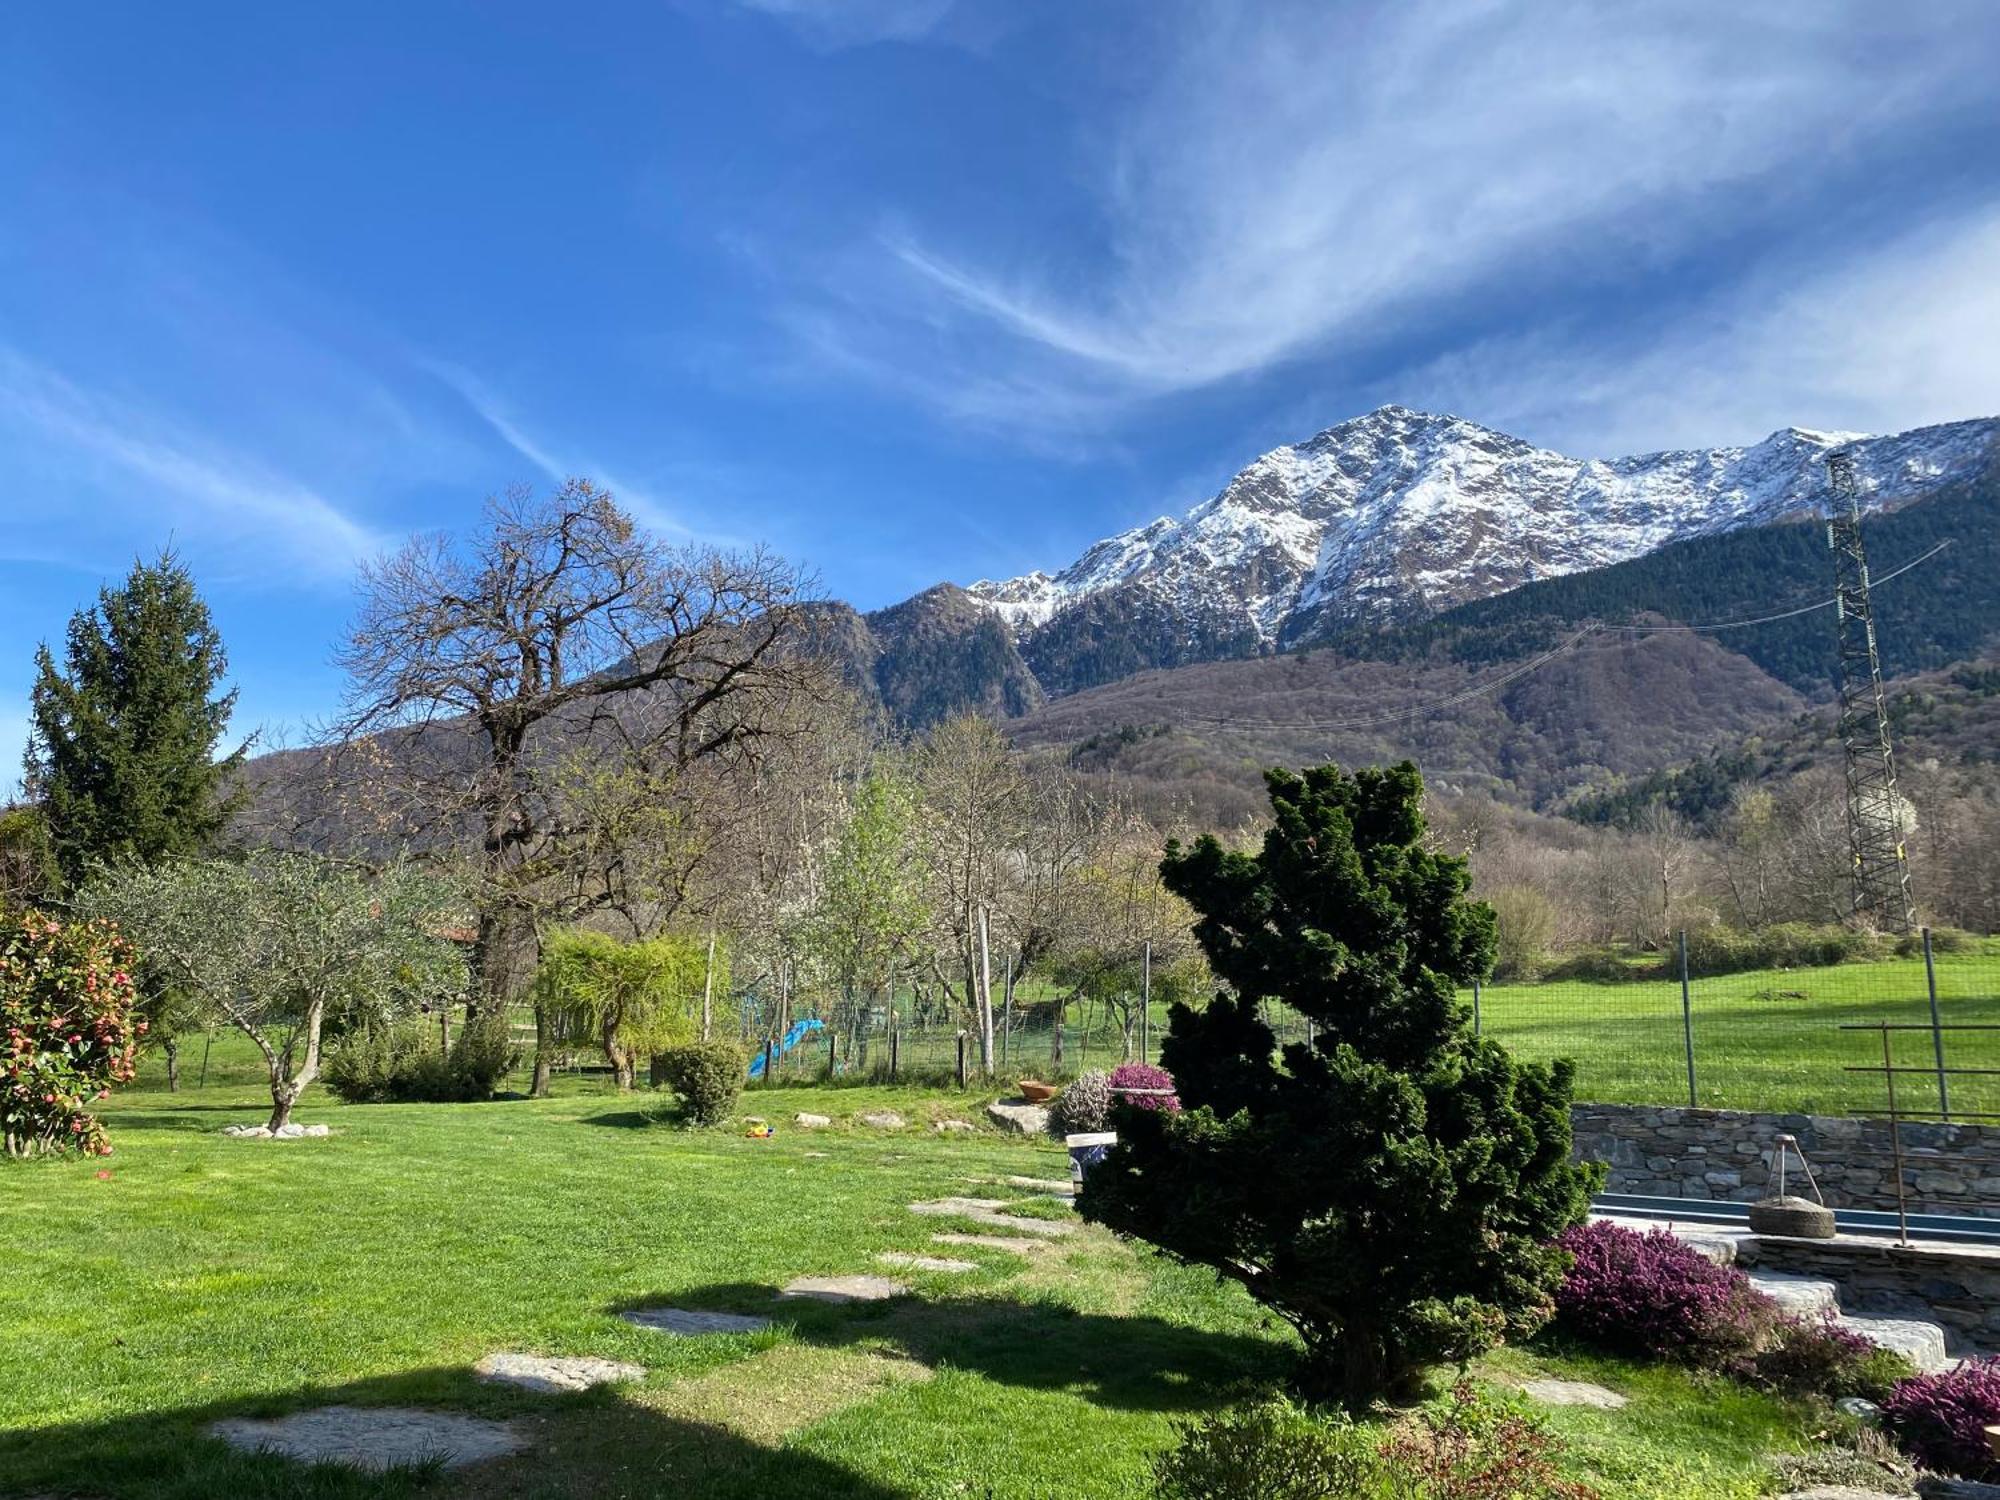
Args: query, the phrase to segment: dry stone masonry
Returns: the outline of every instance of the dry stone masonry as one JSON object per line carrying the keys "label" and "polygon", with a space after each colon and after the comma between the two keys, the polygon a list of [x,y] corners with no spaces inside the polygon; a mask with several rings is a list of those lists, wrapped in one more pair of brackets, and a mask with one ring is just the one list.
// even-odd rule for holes
{"label": "dry stone masonry", "polygon": [[[1580,1103],[1571,1109],[1577,1157],[1610,1163],[1607,1192],[1745,1202],[1766,1197],[1775,1187],[1770,1164],[1779,1133],[1795,1136],[1830,1207],[1893,1210],[1897,1207],[1891,1142],[1887,1122],[1825,1116]],[[1970,1124],[1905,1123],[1900,1127],[1907,1195],[1925,1211],[2000,1216],[2000,1128]]]}

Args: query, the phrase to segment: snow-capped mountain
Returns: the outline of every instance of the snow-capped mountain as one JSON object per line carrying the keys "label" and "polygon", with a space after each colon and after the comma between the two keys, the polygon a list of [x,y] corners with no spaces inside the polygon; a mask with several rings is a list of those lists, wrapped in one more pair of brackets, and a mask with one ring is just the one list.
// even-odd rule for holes
{"label": "snow-capped mountain", "polygon": [[1118,614],[1192,639],[1228,637],[1271,649],[1333,626],[1416,617],[1545,578],[1618,563],[1678,540],[1810,514],[1826,499],[1825,455],[1851,446],[1865,503],[1872,508],[1905,504],[1980,471],[2000,454],[2000,418],[1960,422],[1880,437],[1785,428],[1751,447],[1674,451],[1610,460],[1573,458],[1453,416],[1387,406],[1262,456],[1182,519],[1165,518],[1097,543],[1063,571],[973,583],[967,591],[1025,641],[1044,635],[1087,602],[1118,595]]}

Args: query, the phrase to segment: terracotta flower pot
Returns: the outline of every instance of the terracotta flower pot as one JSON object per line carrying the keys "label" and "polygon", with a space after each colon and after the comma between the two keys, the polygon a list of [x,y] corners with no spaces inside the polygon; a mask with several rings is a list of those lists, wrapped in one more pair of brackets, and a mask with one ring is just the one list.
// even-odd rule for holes
{"label": "terracotta flower pot", "polygon": [[1020,1079],[1019,1088],[1022,1098],[1032,1104],[1043,1104],[1053,1100],[1060,1091],[1058,1086],[1031,1079]]}

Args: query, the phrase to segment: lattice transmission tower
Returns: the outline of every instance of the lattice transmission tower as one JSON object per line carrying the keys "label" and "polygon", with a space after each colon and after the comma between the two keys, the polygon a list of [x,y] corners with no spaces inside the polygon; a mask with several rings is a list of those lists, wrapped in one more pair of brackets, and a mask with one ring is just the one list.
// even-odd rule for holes
{"label": "lattice transmission tower", "polygon": [[1826,460],[1831,492],[1828,538],[1835,565],[1838,646],[1839,732],[1844,751],[1848,829],[1852,860],[1852,916],[1880,931],[1909,932],[1916,926],[1904,837],[1905,804],[1898,793],[1869,589],[1869,575],[1860,526],[1860,497],[1849,452],[1831,452]]}

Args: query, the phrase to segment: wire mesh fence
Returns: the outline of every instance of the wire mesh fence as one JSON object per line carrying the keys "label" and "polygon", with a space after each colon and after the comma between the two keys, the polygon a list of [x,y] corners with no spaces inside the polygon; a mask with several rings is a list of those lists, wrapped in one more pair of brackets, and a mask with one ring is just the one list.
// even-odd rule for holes
{"label": "wire mesh fence", "polygon": [[[2000,945],[1989,939],[1955,952],[1820,966],[1681,976],[1677,948],[1591,977],[1484,984],[1459,992],[1477,1027],[1525,1060],[1573,1059],[1578,1101],[1823,1114],[1867,1113],[1881,1109],[1880,1085],[1850,1067],[1879,1062],[1878,1041],[1842,1027],[1890,1022],[1921,1028],[1891,1033],[1896,1063],[1908,1106],[2000,1113],[2000,1030],[1931,1031],[1932,1014],[1944,1028],[2000,1024]],[[968,1086],[985,1086],[979,1036],[930,993],[903,988],[858,1006],[804,994],[780,1006],[740,996],[729,1023],[752,1059],[753,1084],[898,1080],[951,1083],[963,1072]],[[1143,1006],[1135,994],[1100,1000],[1063,999],[1050,987],[1021,984],[1010,1003],[996,1003],[992,1072],[1007,1082],[1026,1076],[1053,1082],[1129,1060],[1157,1061],[1167,1025],[1165,1005]],[[1307,1018],[1274,1003],[1264,1013],[1280,1044],[1309,1040]],[[1939,1066],[1969,1072],[1941,1080]]]}

